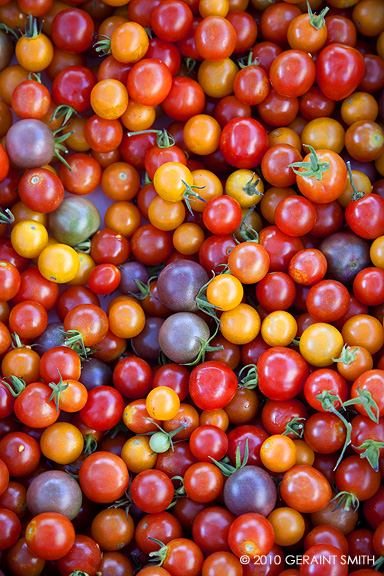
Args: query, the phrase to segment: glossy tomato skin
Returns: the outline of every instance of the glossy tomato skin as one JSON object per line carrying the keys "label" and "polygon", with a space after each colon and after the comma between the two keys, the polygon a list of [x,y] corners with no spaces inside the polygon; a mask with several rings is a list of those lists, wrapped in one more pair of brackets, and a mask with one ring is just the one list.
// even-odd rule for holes
{"label": "glossy tomato skin", "polygon": [[281,347],[273,347],[262,354],[257,362],[257,366],[259,378],[259,387],[261,392],[271,400],[289,400],[298,394],[303,390],[305,381],[309,375],[309,366],[298,352],[289,348]]}
{"label": "glossy tomato skin", "polygon": [[100,503],[110,503],[122,497],[129,484],[129,474],[125,463],[121,458],[114,454],[103,451],[98,451],[85,459],[80,469],[79,476],[80,485],[85,496],[93,502]]}
{"label": "glossy tomato skin", "polygon": [[223,363],[214,361],[209,361],[196,366],[191,373],[189,383],[189,392],[192,399],[199,408],[203,410],[221,409],[230,402],[235,394],[237,389],[237,379],[235,373]]}
{"label": "glossy tomato skin", "polygon": [[269,146],[268,137],[265,130],[259,122],[251,118],[236,118],[229,121],[224,128],[221,134],[220,143],[220,149],[225,161],[232,166],[249,169],[254,167],[260,165],[263,156]]}
{"label": "glossy tomato skin", "polygon": [[119,391],[109,386],[100,386],[89,391],[87,403],[80,412],[81,419],[90,427],[95,430],[104,431],[114,427],[122,417],[124,408],[124,401],[122,396]]}
{"label": "glossy tomato skin", "polygon": [[355,90],[362,80],[364,76],[365,66],[364,59],[360,52],[353,47],[335,43],[325,47],[319,54],[316,64],[316,77],[319,87],[325,95],[332,100],[338,101],[347,97]]}
{"label": "glossy tomato skin", "polygon": [[352,231],[359,236],[366,239],[374,239],[384,234],[384,199],[380,196],[376,194],[368,194],[356,201],[351,201],[348,205],[345,211],[345,218]]}

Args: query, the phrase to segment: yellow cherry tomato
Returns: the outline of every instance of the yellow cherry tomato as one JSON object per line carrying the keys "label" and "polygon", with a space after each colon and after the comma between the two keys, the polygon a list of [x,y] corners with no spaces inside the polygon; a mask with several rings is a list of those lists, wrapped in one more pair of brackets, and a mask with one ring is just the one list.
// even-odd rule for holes
{"label": "yellow cherry tomato", "polygon": [[384,269],[384,236],[379,236],[381,237],[376,238],[372,244],[370,250],[370,258],[374,266],[380,268]]}
{"label": "yellow cherry tomato", "polygon": [[297,323],[294,317],[289,313],[285,311],[274,311],[266,316],[266,317],[263,321],[261,328],[261,334],[264,341],[270,346],[288,346],[296,336],[297,332]]}
{"label": "yellow cherry tomato", "polygon": [[185,193],[194,183],[191,171],[184,165],[178,162],[168,162],[161,165],[156,171],[154,175],[153,185],[158,195],[165,200],[169,202],[180,202],[183,198]]}
{"label": "yellow cherry tomato", "polygon": [[135,102],[131,100],[129,100],[127,108],[123,115],[120,118],[121,121],[124,127],[131,131],[139,131],[146,130],[151,128],[156,118],[156,112],[154,106],[145,106]]}
{"label": "yellow cherry tomato", "polygon": [[102,118],[107,119],[117,119],[126,111],[128,103],[128,93],[126,87],[120,81],[113,79],[108,79],[98,82],[91,91],[91,105],[95,113]]}
{"label": "yellow cherry tomato", "polygon": [[297,450],[297,454],[296,465],[305,465],[312,466],[315,460],[315,453],[308,445],[304,440],[298,439],[294,439],[293,441],[295,445]]}
{"label": "yellow cherry tomato", "polygon": [[27,206],[21,201],[17,201],[12,207],[12,213],[14,217],[14,222],[11,223],[11,228],[13,228],[18,222],[26,220],[32,220],[41,224],[47,228],[48,222],[48,215],[43,213],[37,212],[31,209]]}
{"label": "yellow cherry tomato", "polygon": [[173,244],[176,250],[182,254],[187,255],[197,254],[205,238],[204,232],[199,225],[191,222],[186,222],[177,227],[173,235]]}
{"label": "yellow cherry tomato", "polygon": [[48,243],[48,233],[45,227],[38,222],[31,220],[22,220],[13,227],[11,234],[11,243],[16,252],[23,257],[32,259],[38,256]]}
{"label": "yellow cherry tomato", "polygon": [[213,61],[203,60],[199,67],[198,74],[198,81],[206,95],[215,98],[222,98],[231,95],[233,92],[233,86],[236,75],[240,68],[229,58],[226,59],[218,61]]}
{"label": "yellow cherry tomato", "polygon": [[203,169],[199,169],[192,172],[193,180],[193,185],[196,186],[196,191],[201,199],[197,198],[191,200],[190,205],[192,210],[198,212],[203,212],[207,202],[211,199],[218,196],[223,195],[223,186],[219,178],[211,171]]}
{"label": "yellow cherry tomato", "polygon": [[229,274],[221,274],[212,279],[207,288],[207,298],[209,303],[221,310],[226,311],[232,310],[237,307],[238,307],[241,302],[244,295],[243,287],[240,281],[236,277]]}
{"label": "yellow cherry tomato", "polygon": [[242,208],[249,208],[259,203],[263,197],[264,189],[264,185],[261,179],[257,175],[256,173],[251,170],[245,169],[240,169],[233,172],[227,179],[225,185],[225,191],[227,195],[237,200]]}
{"label": "yellow cherry tomato", "polygon": [[117,336],[123,338],[132,338],[138,335],[143,330],[145,323],[145,315],[143,310],[139,303],[133,298],[128,301],[126,298],[112,305],[109,311],[109,316],[110,330]]}
{"label": "yellow cherry tomato", "polygon": [[308,327],[303,333],[300,339],[299,349],[301,354],[306,361],[310,364],[317,367],[325,367],[333,364],[333,358],[339,357],[344,344],[343,336],[335,327],[330,324],[324,323],[317,323]]}
{"label": "yellow cherry tomato", "polygon": [[305,531],[305,522],[303,516],[297,511],[288,507],[281,507],[272,511],[267,518],[272,525],[275,535],[275,543],[280,546],[291,546],[299,542],[304,535]]}
{"label": "yellow cherry tomato", "polygon": [[268,437],[263,443],[260,452],[260,457],[263,464],[267,469],[273,472],[285,472],[291,468],[296,464],[297,456],[297,449],[292,439],[285,435],[279,434]]}
{"label": "yellow cherry tomato", "polygon": [[77,252],[79,259],[80,264],[79,269],[76,275],[72,280],[67,283],[70,285],[80,285],[84,286],[87,284],[89,276],[91,272],[96,265],[94,261],[90,255],[81,252]]}
{"label": "yellow cherry tomato", "polygon": [[36,19],[29,16],[25,26],[25,34],[16,42],[15,53],[16,57],[20,65],[26,70],[33,72],[39,72],[47,68],[51,63],[54,54],[52,42],[47,36],[39,31],[39,26]]}
{"label": "yellow cherry tomato", "polygon": [[260,330],[261,321],[258,313],[252,306],[242,303],[234,309],[222,313],[220,317],[220,330],[222,335],[231,343],[241,345],[249,343],[256,338]]}
{"label": "yellow cherry tomato", "polygon": [[146,401],[146,408],[149,416],[158,420],[165,421],[170,420],[176,416],[180,408],[180,401],[176,392],[171,388],[164,386],[159,386],[151,390],[147,396]]}
{"label": "yellow cherry tomato", "polygon": [[185,125],[183,131],[183,138],[188,150],[194,154],[205,155],[211,154],[218,149],[220,142],[221,129],[219,124],[216,119],[206,114],[197,114],[188,120]]}
{"label": "yellow cherry tomato", "polygon": [[38,263],[38,267],[41,274],[48,280],[58,283],[66,283],[74,279],[78,273],[80,266],[79,254],[72,248],[65,244],[56,243],[51,245],[46,246],[39,256]]}
{"label": "yellow cherry tomato", "polygon": [[148,212],[148,218],[151,224],[156,228],[160,230],[169,231],[175,230],[179,226],[182,224],[185,218],[186,211],[184,203],[182,201],[178,202],[170,202],[164,199],[160,196],[156,196],[149,205]]}
{"label": "yellow cherry tomato", "polygon": [[121,456],[127,466],[128,470],[136,474],[155,467],[157,459],[157,453],[154,453],[149,443],[150,441],[150,436],[136,435],[128,439],[123,446]]}
{"label": "yellow cherry tomato", "polygon": [[71,423],[63,422],[57,422],[44,430],[40,440],[40,447],[44,456],[56,463],[63,465],[72,463],[81,455],[84,445],[84,439],[79,429]]}

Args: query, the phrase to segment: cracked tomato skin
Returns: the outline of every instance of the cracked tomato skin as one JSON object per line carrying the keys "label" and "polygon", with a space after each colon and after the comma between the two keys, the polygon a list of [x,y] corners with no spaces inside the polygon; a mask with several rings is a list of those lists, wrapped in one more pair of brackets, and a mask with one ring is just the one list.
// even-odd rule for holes
{"label": "cracked tomato skin", "polygon": [[220,142],[220,149],[224,159],[227,163],[238,168],[250,169],[260,165],[262,159],[269,146],[268,136],[265,129],[258,121],[251,118],[234,118],[227,123],[222,132]]}
{"label": "cracked tomato skin", "polygon": [[325,96],[332,100],[337,101],[342,100],[350,95],[358,86],[363,79],[365,71],[365,65],[364,58],[358,50],[352,47],[341,44],[334,43],[325,47],[319,54],[316,64],[316,79],[319,86]]}
{"label": "cracked tomato skin", "polygon": [[237,387],[237,378],[234,372],[223,363],[215,361],[207,361],[195,367],[191,373],[189,383],[189,392],[192,399],[198,408],[205,410],[217,410],[222,408],[230,402],[236,393]]}

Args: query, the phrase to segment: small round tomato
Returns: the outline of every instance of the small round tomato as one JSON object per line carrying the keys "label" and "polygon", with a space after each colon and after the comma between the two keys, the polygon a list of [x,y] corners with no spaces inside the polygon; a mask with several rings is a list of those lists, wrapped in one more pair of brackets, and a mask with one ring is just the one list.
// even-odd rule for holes
{"label": "small round tomato", "polygon": [[229,530],[228,538],[230,547],[233,553],[239,557],[246,556],[256,559],[258,557],[267,555],[271,551],[274,541],[274,531],[272,525],[267,519],[260,515],[255,513],[248,513],[240,516],[234,520]]}
{"label": "small round tomato", "polygon": [[333,363],[333,358],[339,358],[344,342],[343,337],[339,331],[332,325],[324,323],[319,323],[311,325],[304,331],[301,337],[299,346],[301,355],[308,363],[318,367],[326,367]]}
{"label": "small round tomato", "polygon": [[129,484],[129,475],[126,464],[120,457],[112,453],[103,451],[99,451],[86,457],[79,471],[79,480],[81,488],[85,496],[93,502],[102,503],[110,503],[122,497]]}
{"label": "small round tomato", "polygon": [[268,517],[269,522],[271,523],[275,533],[275,543],[281,546],[290,546],[295,544],[301,540],[305,532],[305,522],[303,516],[297,511],[291,508],[285,507],[281,507],[271,512]]}
{"label": "small round tomato", "polygon": [[82,434],[78,428],[71,423],[63,422],[56,422],[44,430],[40,440],[40,444],[41,450],[45,457],[58,464],[65,465],[73,462],[80,457],[84,447],[84,439]]}
{"label": "small round tomato", "polygon": [[205,362],[195,367],[191,373],[189,383],[189,392],[192,399],[199,408],[203,410],[207,410],[220,409],[227,405],[236,393],[237,385],[237,379],[235,374],[229,367],[219,362],[212,361]]}
{"label": "small round tomato", "polygon": [[280,435],[273,435],[266,439],[261,447],[260,454],[261,461],[265,467],[273,472],[285,472],[295,465],[297,457],[297,449],[293,441],[288,436]]}
{"label": "small round tomato", "polygon": [[260,391],[271,400],[287,400],[292,398],[302,391],[306,380],[309,374],[309,368],[304,358],[297,352],[289,348],[281,347],[275,347],[267,350],[261,355],[257,363]]}
{"label": "small round tomato", "polygon": [[331,486],[322,473],[310,466],[304,465],[294,466],[284,474],[281,486],[281,496],[288,506],[302,513],[310,513],[318,511],[324,508],[328,503],[332,496]]}
{"label": "small round tomato", "polygon": [[131,486],[131,493],[132,499],[135,505],[145,512],[150,513],[157,513],[162,512],[171,504],[174,494],[174,488],[171,480],[165,473],[159,470],[146,470],[139,473],[134,479]]}

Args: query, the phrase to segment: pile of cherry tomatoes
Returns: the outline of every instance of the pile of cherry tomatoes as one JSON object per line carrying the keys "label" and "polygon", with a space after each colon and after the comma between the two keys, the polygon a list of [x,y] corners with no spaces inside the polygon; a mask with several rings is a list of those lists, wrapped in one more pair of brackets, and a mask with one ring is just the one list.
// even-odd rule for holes
{"label": "pile of cherry tomatoes", "polygon": [[189,0],[0,0],[0,576],[347,576],[374,576],[384,563],[384,0]]}

